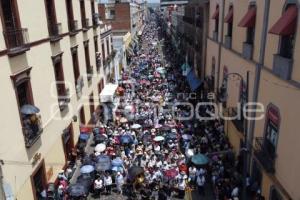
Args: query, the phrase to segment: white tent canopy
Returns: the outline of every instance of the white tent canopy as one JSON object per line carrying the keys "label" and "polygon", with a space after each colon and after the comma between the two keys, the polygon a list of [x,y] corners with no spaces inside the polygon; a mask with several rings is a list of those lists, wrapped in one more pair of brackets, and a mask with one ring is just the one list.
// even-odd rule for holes
{"label": "white tent canopy", "polygon": [[118,87],[118,85],[117,84],[113,84],[109,83],[111,84],[107,84],[101,92],[100,95],[100,100],[102,103],[109,102],[113,102],[114,100],[114,96],[116,91]]}

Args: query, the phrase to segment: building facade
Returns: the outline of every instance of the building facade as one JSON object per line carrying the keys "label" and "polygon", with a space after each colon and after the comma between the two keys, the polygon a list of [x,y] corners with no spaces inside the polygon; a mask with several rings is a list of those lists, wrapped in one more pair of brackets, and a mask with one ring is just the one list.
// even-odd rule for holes
{"label": "building facade", "polygon": [[[12,0],[10,1],[1,1],[0,5],[2,14],[0,28],[4,34],[0,36],[0,61],[3,66],[0,71],[2,83],[0,89],[4,97],[1,102],[0,107],[4,114],[0,117],[2,122],[1,131],[0,160],[1,182],[4,187],[5,197],[0,199],[13,198],[13,199],[26,200],[37,199],[38,194],[44,189],[49,182],[55,182],[58,172],[69,165],[72,148],[76,145],[80,131],[79,126],[92,122],[92,116],[99,103],[99,94],[106,81],[103,68],[103,59],[101,59],[101,44],[97,5],[95,0],[54,0],[38,1]],[[28,110],[28,107],[32,109],[34,105],[36,110]]]}
{"label": "building facade", "polygon": [[242,153],[241,147],[246,148],[247,164],[247,170],[251,177],[258,185],[264,197],[271,200],[299,199],[300,195],[296,182],[300,178],[297,170],[300,164],[297,154],[300,150],[297,142],[300,138],[295,132],[297,125],[297,119],[296,114],[300,112],[297,99],[299,99],[299,59],[296,55],[299,51],[299,22],[298,18],[299,8],[299,1],[264,0],[260,1],[236,1],[210,0],[209,32],[207,41],[206,68],[206,77],[212,81],[211,88],[215,93],[222,104],[225,115],[232,117],[239,113],[239,108],[249,102],[259,102],[259,110],[246,116],[256,117],[256,121],[244,117],[225,121],[225,129],[237,155]]}

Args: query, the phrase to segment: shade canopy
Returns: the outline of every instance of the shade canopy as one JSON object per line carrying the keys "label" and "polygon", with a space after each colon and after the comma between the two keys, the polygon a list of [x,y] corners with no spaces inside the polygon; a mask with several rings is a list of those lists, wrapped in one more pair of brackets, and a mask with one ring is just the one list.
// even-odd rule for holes
{"label": "shade canopy", "polygon": [[109,156],[105,155],[102,155],[98,157],[98,160],[96,166],[96,171],[105,171],[111,169],[111,160]]}
{"label": "shade canopy", "polygon": [[255,26],[256,18],[256,7],[250,7],[247,13],[246,14],[239,23],[238,25],[239,27],[243,27],[250,28]]}
{"label": "shade canopy", "polygon": [[100,99],[101,103],[112,102],[113,102],[114,97],[117,89],[118,87],[118,85],[116,84],[107,84],[101,92],[100,95]]}
{"label": "shade canopy", "polygon": [[68,192],[69,196],[74,197],[80,197],[86,195],[88,193],[88,189],[83,185],[78,183],[77,184],[71,185],[68,187]]}
{"label": "shade canopy", "polygon": [[269,31],[269,33],[286,36],[295,34],[297,25],[298,9],[296,5],[292,5],[287,8],[287,9],[279,19],[272,27]]}
{"label": "shade canopy", "polygon": [[217,6],[215,11],[213,15],[212,14],[212,19],[218,19],[219,17],[219,6]]}
{"label": "shade canopy", "polygon": [[232,23],[233,21],[233,7],[230,7],[230,8],[224,20],[226,24],[227,23]]}

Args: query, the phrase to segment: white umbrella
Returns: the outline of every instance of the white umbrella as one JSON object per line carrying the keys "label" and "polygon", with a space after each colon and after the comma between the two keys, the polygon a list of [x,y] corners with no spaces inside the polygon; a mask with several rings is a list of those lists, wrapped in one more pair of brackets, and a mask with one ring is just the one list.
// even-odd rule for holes
{"label": "white umbrella", "polygon": [[140,124],[134,124],[130,127],[133,129],[138,129],[142,127]]}
{"label": "white umbrella", "polygon": [[154,141],[159,142],[164,140],[165,138],[162,136],[156,136],[154,139]]}
{"label": "white umbrella", "polygon": [[156,124],[155,127],[157,129],[162,128],[162,125],[160,124]]}
{"label": "white umbrella", "polygon": [[127,123],[129,121],[125,118],[123,116],[120,120],[121,123]]}
{"label": "white umbrella", "polygon": [[188,158],[189,156],[189,158],[193,156],[194,156],[194,151],[192,149],[188,149],[185,153]]}
{"label": "white umbrella", "polygon": [[96,144],[95,151],[100,153],[105,151],[106,147],[106,145],[102,143],[97,145]]}
{"label": "white umbrella", "polygon": [[183,136],[182,134],[182,138],[185,140],[191,140],[192,136],[188,134],[184,134]]}

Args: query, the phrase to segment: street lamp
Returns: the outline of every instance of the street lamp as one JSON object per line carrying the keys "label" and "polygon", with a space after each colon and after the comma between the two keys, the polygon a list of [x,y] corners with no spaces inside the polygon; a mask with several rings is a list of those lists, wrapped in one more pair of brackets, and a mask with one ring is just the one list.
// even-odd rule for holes
{"label": "street lamp", "polygon": [[[244,146],[245,147],[241,148],[241,153],[243,153],[243,183],[242,198],[243,200],[247,200],[247,180],[248,162],[248,156],[250,152],[249,151],[249,145],[247,141],[248,141],[249,134],[248,133],[248,122],[247,118],[248,117],[244,118],[244,130],[243,128],[244,134]],[[247,104],[249,100],[249,75],[250,73],[251,72],[247,71],[246,84],[246,93],[245,104]],[[234,76],[238,76],[241,80],[243,84],[244,80],[244,79],[242,75],[238,73],[228,73],[224,79],[224,80],[228,80],[228,77],[233,75]],[[224,98],[227,99],[227,96]],[[244,116],[244,113],[243,114]]]}

